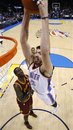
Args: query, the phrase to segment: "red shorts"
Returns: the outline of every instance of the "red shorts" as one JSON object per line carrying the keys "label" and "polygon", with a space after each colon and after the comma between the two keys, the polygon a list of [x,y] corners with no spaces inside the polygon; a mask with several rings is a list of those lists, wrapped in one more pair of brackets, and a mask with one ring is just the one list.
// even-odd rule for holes
{"label": "red shorts", "polygon": [[32,102],[32,97],[31,97],[27,100],[29,101],[26,101],[23,105],[23,103],[17,100],[18,105],[22,114],[26,115],[30,113],[29,112],[31,108],[33,101]]}

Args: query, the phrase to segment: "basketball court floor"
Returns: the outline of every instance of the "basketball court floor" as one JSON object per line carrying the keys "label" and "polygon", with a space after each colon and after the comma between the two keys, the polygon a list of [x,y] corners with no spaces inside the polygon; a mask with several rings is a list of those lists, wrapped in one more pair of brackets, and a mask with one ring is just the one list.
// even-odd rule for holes
{"label": "basketball court floor", "polygon": [[[33,98],[33,107],[34,111],[38,116],[36,119],[30,116],[29,117],[29,121],[33,128],[33,130],[73,130],[73,21],[71,20],[49,20],[50,34],[51,50],[51,54],[50,54],[52,62],[55,67],[55,68],[52,79],[53,82],[56,95],[56,99],[59,105],[59,107],[58,111],[54,114],[51,113],[53,109],[52,108],[51,106],[48,106],[40,100],[36,94],[37,93],[34,93]],[[14,28],[9,28],[6,30],[2,30],[4,31],[3,35],[6,36],[15,38],[18,42],[17,51],[16,55],[5,65],[1,67],[0,68],[0,130],[27,130],[27,129],[24,124],[23,116],[20,112],[16,101],[16,95],[13,86],[13,84],[16,79],[16,78],[13,73],[13,69],[17,66],[21,65],[21,66],[25,73],[27,67],[25,63],[25,58],[23,55],[20,43],[20,36],[21,24],[17,24],[19,25],[12,27]],[[29,32],[30,36],[28,41],[30,45],[36,47],[40,42],[41,27],[41,23],[40,20],[35,19],[37,20],[31,20],[30,23],[30,27]],[[3,45],[0,45],[0,55],[6,51],[11,48],[11,43],[9,43],[7,39],[6,41],[4,41]]]}

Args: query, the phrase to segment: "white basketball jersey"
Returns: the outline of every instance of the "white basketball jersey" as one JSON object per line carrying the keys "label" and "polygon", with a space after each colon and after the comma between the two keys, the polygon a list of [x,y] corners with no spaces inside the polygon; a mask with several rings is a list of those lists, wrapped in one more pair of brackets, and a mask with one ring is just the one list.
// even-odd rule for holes
{"label": "white basketball jersey", "polygon": [[42,75],[40,72],[39,68],[33,69],[32,68],[32,64],[29,68],[29,78],[32,89],[36,92],[41,99],[48,105],[49,103],[49,105],[53,105],[55,101],[55,95],[53,85],[51,82],[51,78],[48,78]]}
{"label": "white basketball jersey", "polygon": [[41,95],[46,94],[48,94],[51,90],[51,78],[48,78],[42,75],[40,72],[39,68],[33,69],[32,68],[32,64],[29,69],[29,78],[31,85],[32,89],[38,93],[39,94],[43,94]]}

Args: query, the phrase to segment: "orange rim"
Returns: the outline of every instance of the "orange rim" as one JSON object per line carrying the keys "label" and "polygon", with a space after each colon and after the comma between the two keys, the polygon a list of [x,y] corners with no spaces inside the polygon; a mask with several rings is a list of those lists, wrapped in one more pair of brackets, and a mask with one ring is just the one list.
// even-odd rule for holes
{"label": "orange rim", "polygon": [[4,65],[8,62],[14,57],[17,52],[17,47],[18,43],[16,39],[10,37],[4,36],[0,36],[0,38],[4,39],[9,40],[15,43],[12,49],[11,49],[6,53],[1,56],[0,57],[0,67]]}

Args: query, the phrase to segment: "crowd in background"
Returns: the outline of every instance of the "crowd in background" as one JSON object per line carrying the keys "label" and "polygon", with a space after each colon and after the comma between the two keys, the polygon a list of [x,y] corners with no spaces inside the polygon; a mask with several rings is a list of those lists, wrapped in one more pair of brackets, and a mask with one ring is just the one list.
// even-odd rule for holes
{"label": "crowd in background", "polygon": [[73,19],[73,10],[70,8],[66,8],[62,10],[60,9],[55,9],[51,10],[50,15],[49,13],[50,17],[51,18],[55,18],[68,19]]}
{"label": "crowd in background", "polygon": [[[23,14],[23,10],[21,6],[17,6],[11,7],[9,6],[6,11],[2,10],[0,10],[0,29],[2,29],[11,25],[13,25],[18,23],[22,21]],[[54,9],[50,9],[49,12],[49,18],[52,19],[59,19],[57,18],[64,19],[73,19],[73,10],[70,8],[61,9],[59,8],[52,8]],[[38,15],[31,15],[32,20],[33,19],[36,18],[40,18],[40,16]]]}
{"label": "crowd in background", "polygon": [[8,10],[4,11],[1,10],[0,13],[0,29],[7,27],[11,25],[17,24],[17,23],[21,22],[23,15],[23,11],[22,10],[18,8],[15,10],[14,10],[10,7],[8,7]]}

